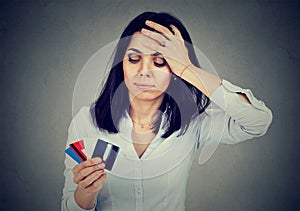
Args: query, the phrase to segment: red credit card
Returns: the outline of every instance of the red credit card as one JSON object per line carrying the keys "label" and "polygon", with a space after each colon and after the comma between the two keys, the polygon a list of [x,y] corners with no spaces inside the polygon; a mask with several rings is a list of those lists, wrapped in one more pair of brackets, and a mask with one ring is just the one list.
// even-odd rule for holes
{"label": "red credit card", "polygon": [[82,140],[79,141],[75,142],[69,145],[70,147],[77,155],[82,161],[86,161],[87,160],[87,156],[81,151],[86,148],[84,146],[84,141]]}

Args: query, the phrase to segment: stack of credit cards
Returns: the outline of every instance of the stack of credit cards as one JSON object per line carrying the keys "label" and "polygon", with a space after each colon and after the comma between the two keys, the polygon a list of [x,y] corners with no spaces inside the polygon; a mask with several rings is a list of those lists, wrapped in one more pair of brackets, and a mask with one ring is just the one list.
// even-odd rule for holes
{"label": "stack of credit cards", "polygon": [[84,141],[82,140],[75,142],[69,145],[69,149],[68,147],[65,151],[66,155],[67,154],[74,159],[77,163],[81,163],[83,161],[87,160],[87,157],[82,151],[84,148],[85,150]]}
{"label": "stack of credit cards", "polygon": [[[101,157],[102,159],[105,164],[105,169],[110,170],[112,170],[114,164],[120,149],[118,146],[112,144],[107,142],[100,139],[98,139],[95,146],[92,156],[92,158],[97,157]],[[69,145],[69,146],[65,151],[65,153],[69,155],[72,158],[78,163],[80,163],[88,159],[86,155],[81,151],[85,149],[84,140],[80,140]]]}

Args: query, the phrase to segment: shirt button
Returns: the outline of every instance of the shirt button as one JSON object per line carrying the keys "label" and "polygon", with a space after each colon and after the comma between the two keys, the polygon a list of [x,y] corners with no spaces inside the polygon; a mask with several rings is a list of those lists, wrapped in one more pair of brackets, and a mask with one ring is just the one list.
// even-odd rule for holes
{"label": "shirt button", "polygon": [[140,187],[138,187],[137,190],[137,194],[140,195],[142,194],[142,191]]}
{"label": "shirt button", "polygon": [[140,161],[136,161],[136,166],[137,168],[141,168],[141,162]]}

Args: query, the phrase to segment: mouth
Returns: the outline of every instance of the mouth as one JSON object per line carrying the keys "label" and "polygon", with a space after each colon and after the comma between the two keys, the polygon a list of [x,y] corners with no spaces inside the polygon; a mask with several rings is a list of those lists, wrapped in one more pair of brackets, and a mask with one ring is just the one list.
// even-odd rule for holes
{"label": "mouth", "polygon": [[146,90],[154,88],[155,86],[154,85],[139,83],[134,83],[134,85],[138,88],[142,90]]}

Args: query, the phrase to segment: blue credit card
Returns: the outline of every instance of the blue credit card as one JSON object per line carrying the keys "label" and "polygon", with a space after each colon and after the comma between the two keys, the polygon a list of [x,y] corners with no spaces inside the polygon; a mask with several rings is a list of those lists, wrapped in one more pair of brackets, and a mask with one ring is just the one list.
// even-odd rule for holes
{"label": "blue credit card", "polygon": [[82,161],[82,159],[72,150],[74,149],[71,149],[70,147],[66,149],[65,152],[67,154],[72,158],[78,163],[81,163]]}
{"label": "blue credit card", "polygon": [[93,153],[92,158],[97,157],[101,157],[103,161],[105,164],[105,169],[110,170],[112,170],[114,164],[120,149],[118,146],[112,144],[107,142],[100,139],[98,139]]}
{"label": "blue credit card", "polygon": [[79,140],[79,141],[72,143],[68,146],[70,147],[66,149],[65,152],[67,154],[72,158],[78,163],[80,163],[86,160],[87,160],[87,156],[81,151],[85,149],[84,142],[83,140]]}

